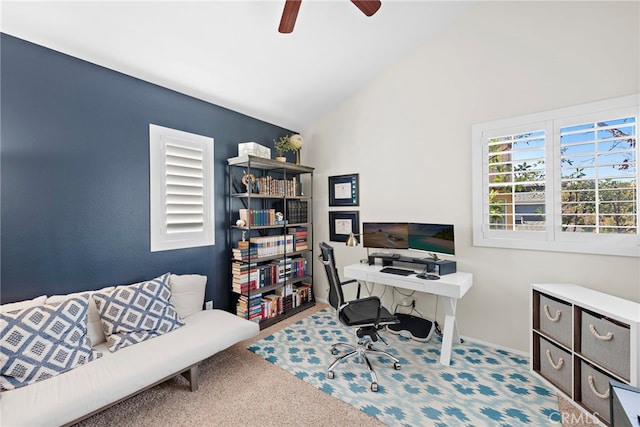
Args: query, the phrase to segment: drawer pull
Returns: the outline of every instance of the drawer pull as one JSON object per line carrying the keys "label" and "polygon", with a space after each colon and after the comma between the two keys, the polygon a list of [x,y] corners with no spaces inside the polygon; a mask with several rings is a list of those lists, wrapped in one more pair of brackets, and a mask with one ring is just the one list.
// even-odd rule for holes
{"label": "drawer pull", "polygon": [[605,341],[609,341],[613,338],[613,334],[610,330],[606,335],[600,335],[593,324],[589,324],[589,328],[591,332],[597,339]]}
{"label": "drawer pull", "polygon": [[544,307],[544,311],[546,316],[550,321],[554,322],[558,322],[560,319],[562,312],[559,310],[556,311],[555,316],[551,316],[549,309],[549,305],[545,303]]}
{"label": "drawer pull", "polygon": [[610,395],[610,391],[608,388],[605,393],[601,393],[596,390],[594,381],[594,377],[591,375],[588,376],[588,381],[591,391],[597,396],[602,399],[608,399]]}
{"label": "drawer pull", "polygon": [[546,355],[548,360],[551,365],[555,370],[559,370],[563,366],[564,360],[561,356],[560,359],[559,357],[557,365],[556,362],[555,364],[552,358],[551,352],[548,348],[546,351]]}

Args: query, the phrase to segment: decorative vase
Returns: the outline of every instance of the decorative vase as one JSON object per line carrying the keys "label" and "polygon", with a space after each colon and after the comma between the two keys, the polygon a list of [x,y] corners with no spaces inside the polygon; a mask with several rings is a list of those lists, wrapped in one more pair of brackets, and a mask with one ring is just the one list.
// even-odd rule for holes
{"label": "decorative vase", "polygon": [[276,161],[285,162],[287,161],[286,157],[278,156],[280,157],[275,157],[275,159]]}
{"label": "decorative vase", "polygon": [[300,165],[300,149],[299,149],[297,150],[296,151],[296,165]]}

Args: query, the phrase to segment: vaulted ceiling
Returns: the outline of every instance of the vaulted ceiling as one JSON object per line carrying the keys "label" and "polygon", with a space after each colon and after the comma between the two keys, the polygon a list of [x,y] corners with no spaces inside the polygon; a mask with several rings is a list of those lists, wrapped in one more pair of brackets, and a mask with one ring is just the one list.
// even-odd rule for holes
{"label": "vaulted ceiling", "polygon": [[177,91],[292,130],[302,130],[397,61],[408,54],[466,11],[471,3],[460,1],[420,1],[382,0],[382,8],[374,15],[368,18],[348,0],[303,0],[292,34],[279,34],[278,27],[285,0],[263,1],[67,1],[1,1],[1,28],[3,32]]}

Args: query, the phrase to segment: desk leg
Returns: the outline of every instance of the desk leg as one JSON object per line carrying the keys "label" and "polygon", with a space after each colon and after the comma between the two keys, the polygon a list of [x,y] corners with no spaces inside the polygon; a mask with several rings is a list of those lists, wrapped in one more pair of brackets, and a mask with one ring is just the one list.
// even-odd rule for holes
{"label": "desk leg", "polygon": [[440,363],[444,365],[450,365],[452,346],[453,342],[459,343],[460,341],[459,334],[455,317],[457,299],[449,297],[441,297],[444,308],[445,314],[444,330],[443,331],[441,353]]}

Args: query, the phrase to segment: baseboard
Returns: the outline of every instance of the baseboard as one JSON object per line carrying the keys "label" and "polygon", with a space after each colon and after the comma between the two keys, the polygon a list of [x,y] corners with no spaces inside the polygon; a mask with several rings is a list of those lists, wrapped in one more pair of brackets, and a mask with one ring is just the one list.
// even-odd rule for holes
{"label": "baseboard", "polygon": [[472,342],[485,345],[492,348],[499,350],[507,351],[508,352],[513,353],[524,358],[529,358],[530,354],[526,351],[522,351],[503,346],[488,342],[472,338],[465,336],[461,336],[462,339]]}

